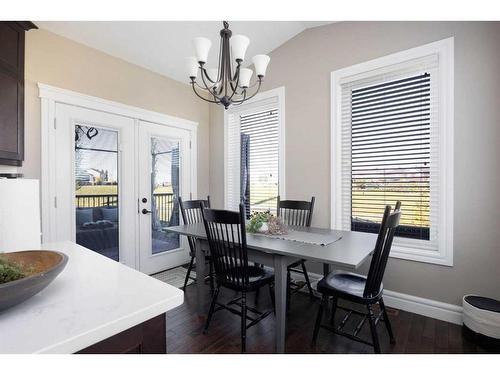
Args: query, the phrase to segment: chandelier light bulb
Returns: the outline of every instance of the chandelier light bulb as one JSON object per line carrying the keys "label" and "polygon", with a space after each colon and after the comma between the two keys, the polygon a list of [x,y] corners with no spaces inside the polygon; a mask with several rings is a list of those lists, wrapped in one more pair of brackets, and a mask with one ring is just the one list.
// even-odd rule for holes
{"label": "chandelier light bulb", "polygon": [[250,69],[246,68],[242,68],[240,69],[239,82],[239,86],[243,88],[248,88],[250,85],[250,80],[253,74],[253,71]]}
{"label": "chandelier light bulb", "polygon": [[264,77],[265,76],[267,67],[270,61],[270,57],[269,56],[260,54],[261,55],[255,55],[252,60],[255,68],[256,74],[256,75],[260,77]]}
{"label": "chandelier light bulb", "polygon": [[192,57],[188,57],[184,60],[186,60],[186,70],[190,78],[196,78],[198,74],[199,67],[196,56],[195,58],[193,55]]}
{"label": "chandelier light bulb", "polygon": [[243,61],[245,56],[245,54],[250,42],[249,38],[243,35],[235,35],[231,37],[230,41],[232,53],[234,59],[237,60]]}
{"label": "chandelier light bulb", "polygon": [[194,39],[193,40],[193,44],[195,49],[197,60],[198,62],[202,63],[206,63],[208,58],[208,54],[212,44],[210,40],[207,38],[202,37],[198,37]]}

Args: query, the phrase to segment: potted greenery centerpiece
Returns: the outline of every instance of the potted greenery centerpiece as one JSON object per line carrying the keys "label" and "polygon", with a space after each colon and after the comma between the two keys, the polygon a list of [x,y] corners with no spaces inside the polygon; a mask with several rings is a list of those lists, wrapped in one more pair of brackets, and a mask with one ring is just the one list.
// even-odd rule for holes
{"label": "potted greenery centerpiece", "polygon": [[287,229],[280,219],[281,218],[274,216],[269,210],[264,212],[255,212],[251,215],[250,220],[247,225],[247,231],[251,233],[260,233],[274,235],[287,234]]}
{"label": "potted greenery centerpiece", "polygon": [[63,270],[67,263],[68,259],[67,255],[56,251],[40,250],[35,250],[31,251],[21,251],[4,253],[0,253],[0,312],[19,303],[20,303],[36,294],[50,284],[59,273]]}
{"label": "potted greenery centerpiece", "polygon": [[23,263],[17,263],[12,261],[2,254],[0,254],[0,284],[1,284],[21,279],[33,273],[32,269],[29,267],[25,267]]}

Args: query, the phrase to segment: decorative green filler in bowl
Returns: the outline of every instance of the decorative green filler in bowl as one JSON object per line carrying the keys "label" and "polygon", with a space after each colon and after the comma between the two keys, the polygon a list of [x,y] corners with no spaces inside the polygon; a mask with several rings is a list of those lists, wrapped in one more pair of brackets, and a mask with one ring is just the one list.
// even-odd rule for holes
{"label": "decorative green filler in bowl", "polygon": [[288,233],[287,227],[283,224],[280,218],[275,216],[268,211],[263,212],[254,212],[251,216],[249,221],[247,225],[247,231],[251,233],[260,233],[272,235],[282,235]]}
{"label": "decorative green filler in bowl", "polygon": [[4,310],[20,303],[33,296],[39,292],[52,282],[59,273],[63,270],[67,263],[68,259],[67,255],[56,251],[40,250],[26,251],[4,253],[0,253],[0,311]]}

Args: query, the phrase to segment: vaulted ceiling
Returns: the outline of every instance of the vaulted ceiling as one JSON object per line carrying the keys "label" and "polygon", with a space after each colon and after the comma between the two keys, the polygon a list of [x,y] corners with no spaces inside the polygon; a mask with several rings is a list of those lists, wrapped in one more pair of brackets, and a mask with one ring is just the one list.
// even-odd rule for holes
{"label": "vaulted ceiling", "polygon": [[[184,58],[194,55],[191,39],[202,35],[212,40],[212,44],[207,67],[216,67],[219,42],[219,32],[222,27],[222,22],[209,21],[57,21],[38,21],[37,26],[140,66],[182,82],[188,82]],[[242,34],[248,36],[251,40],[246,56],[248,62],[254,54],[267,54],[307,28],[320,26],[330,22],[274,21],[236,21],[230,23],[230,28],[234,34]]]}

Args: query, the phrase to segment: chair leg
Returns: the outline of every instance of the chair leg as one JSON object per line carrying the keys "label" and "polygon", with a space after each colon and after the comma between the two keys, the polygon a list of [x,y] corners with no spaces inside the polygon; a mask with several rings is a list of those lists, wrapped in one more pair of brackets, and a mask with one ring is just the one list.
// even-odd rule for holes
{"label": "chair leg", "polygon": [[246,318],[247,313],[246,298],[246,292],[242,292],[241,307],[241,352],[244,353],[246,352],[246,329],[247,325]]}
{"label": "chair leg", "polygon": [[337,297],[333,297],[332,302],[332,308],[330,320],[330,325],[333,326],[334,326],[335,315],[337,307]]}
{"label": "chair leg", "polygon": [[328,298],[326,295],[323,295],[321,301],[317,315],[314,330],[313,332],[312,345],[315,345],[319,331],[321,323],[323,311],[326,304],[327,304]]}
{"label": "chair leg", "polygon": [[193,256],[192,255],[190,262],[186,275],[183,287],[184,292],[185,290],[185,289],[187,285],[190,275],[191,271],[192,270],[195,257]]}
{"label": "chair leg", "polygon": [[260,288],[256,290],[255,295],[254,304],[257,305],[258,303],[260,291]]}
{"label": "chair leg", "polygon": [[217,300],[218,295],[220,290],[219,286],[217,286],[212,297],[212,299],[208,314],[203,332],[205,334],[207,333],[209,325],[213,315]]}
{"label": "chair leg", "polygon": [[[258,303],[259,296],[260,292],[260,288],[256,290],[255,295],[254,304],[257,305]],[[262,268],[264,268],[264,265],[259,263],[254,263],[254,266]]]}
{"label": "chair leg", "polygon": [[367,306],[368,314],[368,318],[370,326],[372,339],[375,353],[379,354],[381,351],[377,333],[376,329],[375,320],[376,319],[371,305],[369,303]]}
{"label": "chair leg", "polygon": [[301,264],[307,287],[308,287],[310,297],[314,299],[314,295],[312,287],[310,281],[305,264],[305,262],[302,262]]}
{"label": "chair leg", "polygon": [[214,274],[213,267],[213,263],[210,259],[209,264],[209,275],[210,289],[212,296],[214,293]]}
{"label": "chair leg", "polygon": [[289,269],[287,272],[286,292],[286,310],[289,311],[290,309],[290,303],[291,285],[291,275]]}
{"label": "chair leg", "polygon": [[384,322],[386,326],[390,339],[390,343],[393,344],[395,344],[395,340],[392,329],[391,324],[389,320],[388,314],[387,314],[385,305],[382,298],[381,298],[379,302],[380,306],[381,310],[382,308],[383,314]]}
{"label": "chair leg", "polygon": [[269,284],[269,290],[272,304],[273,308],[274,314],[276,313],[275,304],[275,293],[273,284]]}

